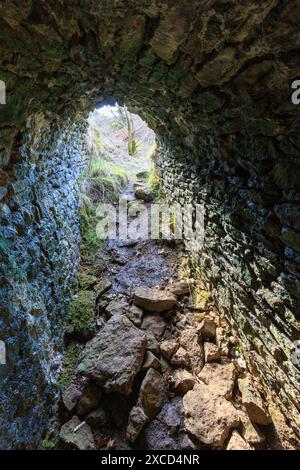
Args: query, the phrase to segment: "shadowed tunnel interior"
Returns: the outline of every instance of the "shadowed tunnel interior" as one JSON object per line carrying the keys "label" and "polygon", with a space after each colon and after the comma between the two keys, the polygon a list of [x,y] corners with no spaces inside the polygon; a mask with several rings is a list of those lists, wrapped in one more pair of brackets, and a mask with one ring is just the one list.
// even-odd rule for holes
{"label": "shadowed tunnel interior", "polygon": [[51,408],[62,342],[62,323],[74,284],[79,260],[79,240],[77,180],[82,170],[82,156],[85,151],[86,118],[91,110],[109,100],[126,103],[130,110],[142,117],[155,132],[159,143],[157,165],[168,200],[182,203],[199,202],[205,206],[205,246],[198,259],[203,275],[211,284],[216,301],[241,342],[249,369],[260,379],[265,395],[299,438],[299,366],[291,361],[293,345],[300,337],[299,317],[300,301],[300,165],[299,108],[291,103],[291,82],[299,75],[300,1],[211,0],[207,1],[151,0],[103,1],[5,0],[0,2],[0,78],[6,83],[7,103],[0,106],[0,254],[1,337],[7,345],[7,366],[1,366],[0,448],[35,448],[43,435]]}

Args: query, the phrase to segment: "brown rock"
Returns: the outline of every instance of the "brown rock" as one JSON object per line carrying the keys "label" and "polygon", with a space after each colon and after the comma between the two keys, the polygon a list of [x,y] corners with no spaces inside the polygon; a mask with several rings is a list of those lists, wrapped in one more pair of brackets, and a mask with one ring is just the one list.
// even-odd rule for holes
{"label": "brown rock", "polygon": [[208,386],[204,384],[196,384],[192,390],[186,393],[183,399],[183,404],[185,416],[184,423],[188,432],[202,443],[216,447],[221,447],[232,429],[238,426],[239,422],[239,417],[233,405],[224,398],[216,393]]}
{"label": "brown rock", "polygon": [[166,340],[162,342],[161,341],[160,348],[161,352],[164,357],[168,360],[170,360],[170,359],[174,353],[175,353],[179,346],[178,342],[176,340],[170,339],[172,340]]}
{"label": "brown rock", "polygon": [[74,411],[77,405],[79,399],[81,395],[81,390],[80,392],[76,386],[77,385],[72,384],[63,392],[62,397],[62,401],[66,409],[71,413]]}
{"label": "brown rock", "polygon": [[190,389],[191,391],[196,383],[196,378],[189,372],[183,369],[177,369],[174,373],[173,377],[174,379],[174,388],[177,393],[182,396],[186,394]]}
{"label": "brown rock", "polygon": [[242,402],[246,410],[251,421],[257,424],[262,425],[267,425],[272,423],[272,420],[264,404],[262,399],[259,394],[256,390],[253,382],[249,376],[245,377],[247,378],[237,380],[242,396]]}
{"label": "brown rock", "polygon": [[233,363],[224,364],[213,363],[209,364],[206,364],[198,376],[199,379],[209,386],[221,396],[229,399],[231,398],[236,378],[236,371]]}
{"label": "brown rock", "polygon": [[216,326],[215,322],[211,319],[207,318],[204,318],[202,322],[200,324],[198,328],[198,330],[201,334],[203,338],[208,339],[215,338],[216,334]]}
{"label": "brown rock", "polygon": [[62,441],[66,444],[78,450],[95,450],[95,445],[93,435],[90,427],[85,423],[75,432],[76,428],[82,423],[77,416],[73,416],[71,420],[70,420],[62,426],[59,436]]}
{"label": "brown rock", "polygon": [[142,383],[140,390],[138,401],[138,405],[143,408],[144,411],[149,418],[153,419],[159,411],[163,405],[166,399],[166,393],[164,381],[163,377],[160,373],[153,369],[149,369]]}
{"label": "brown rock", "polygon": [[126,434],[126,437],[128,441],[132,443],[135,442],[138,437],[149,420],[149,419],[146,415],[141,407],[137,406],[133,407],[130,413],[128,423]]}
{"label": "brown rock", "polygon": [[197,329],[193,328],[186,328],[182,333],[179,341],[181,346],[186,350],[189,356],[191,366],[194,373],[196,374],[200,372],[204,365],[204,355],[203,346],[200,338]]}
{"label": "brown rock", "polygon": [[205,362],[214,362],[220,360],[221,357],[220,352],[218,348],[215,344],[207,342],[205,342],[204,345],[204,352]]}
{"label": "brown rock", "polygon": [[155,369],[159,369],[161,365],[160,361],[159,360],[151,351],[147,351],[146,354],[144,362],[142,368],[144,370],[152,368]]}
{"label": "brown rock", "polygon": [[251,448],[240,435],[237,431],[234,430],[232,433],[231,437],[227,445],[226,450],[230,451],[235,450],[251,450]]}
{"label": "brown rock", "polygon": [[169,310],[175,305],[177,301],[176,296],[169,292],[156,289],[157,288],[140,287],[136,287],[133,292],[133,301],[136,306],[141,307],[150,312],[161,312]]}
{"label": "brown rock", "polygon": [[127,309],[125,313],[127,317],[135,326],[140,327],[142,322],[143,312],[141,309],[134,305],[133,305]]}
{"label": "brown rock", "polygon": [[160,351],[160,346],[158,342],[152,332],[144,330],[144,332],[146,339],[146,349],[152,352],[153,353],[159,353]]}
{"label": "brown rock", "polygon": [[124,299],[118,299],[111,301],[106,307],[106,312],[108,316],[108,318],[110,318],[115,315],[119,315],[126,314],[127,311],[129,306],[127,301]]}
{"label": "brown rock", "polygon": [[239,414],[241,422],[240,428],[240,432],[245,441],[249,443],[251,445],[258,445],[262,444],[265,440],[265,437],[261,431],[255,424],[256,423],[252,423],[248,416],[245,412],[240,411]]}
{"label": "brown rock", "polygon": [[174,283],[167,286],[167,290],[173,294],[177,296],[188,294],[190,293],[191,288],[191,284],[189,281],[185,281],[181,280],[181,281],[174,282]]}
{"label": "brown rock", "polygon": [[146,315],[143,320],[141,328],[144,330],[152,332],[157,339],[159,339],[163,334],[165,330],[167,325],[165,321],[160,315],[156,314],[154,315]]}
{"label": "brown rock", "polygon": [[91,382],[87,382],[84,386],[81,395],[77,405],[77,412],[80,416],[84,415],[92,410],[96,408],[100,401],[102,396],[102,391],[95,384]]}
{"label": "brown rock", "polygon": [[179,347],[179,348],[176,352],[172,357],[170,361],[172,365],[176,366],[180,366],[189,367],[190,365],[190,359],[189,355],[185,349],[181,347]]}

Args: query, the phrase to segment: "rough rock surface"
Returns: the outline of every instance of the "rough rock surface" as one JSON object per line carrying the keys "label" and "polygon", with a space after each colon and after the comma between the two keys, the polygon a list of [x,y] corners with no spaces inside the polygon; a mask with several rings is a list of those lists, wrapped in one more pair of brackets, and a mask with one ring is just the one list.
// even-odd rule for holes
{"label": "rough rock surface", "polygon": [[129,418],[127,430],[126,434],[127,438],[131,443],[135,442],[138,437],[149,420],[148,416],[146,415],[141,407],[135,406],[137,407],[133,407],[130,413]]}
{"label": "rough rock surface", "polygon": [[204,355],[202,342],[198,332],[195,328],[186,328],[181,334],[180,339],[180,343],[183,348],[187,351],[189,357],[189,361],[192,369],[195,374],[201,371],[204,364]]}
{"label": "rough rock surface", "polygon": [[117,391],[123,394],[127,395],[131,392],[133,381],[135,376],[141,368],[144,354],[146,347],[146,339],[142,332],[133,325],[125,316],[114,315],[106,324],[103,328],[87,345],[84,351],[82,360],[78,367],[78,372],[83,375],[93,380],[107,391]]}
{"label": "rough rock surface", "polygon": [[266,425],[271,424],[272,420],[264,404],[262,399],[259,394],[256,390],[254,385],[250,377],[246,377],[246,378],[238,380],[238,384],[242,395],[242,402],[247,412],[250,419],[255,423],[261,425]]}
{"label": "rough rock surface", "polygon": [[174,381],[174,388],[181,396],[185,395],[188,391],[193,389],[193,388],[196,383],[196,378],[189,372],[183,369],[177,369],[174,373],[173,377]]}
{"label": "rough rock surface", "polygon": [[214,344],[209,342],[205,342],[204,345],[204,354],[205,362],[213,362],[218,361],[221,357],[220,351],[218,347]]}
{"label": "rough rock surface", "polygon": [[164,291],[157,289],[145,287],[139,287],[133,290],[133,300],[134,304],[145,309],[146,311],[153,312],[161,312],[166,311],[172,308],[176,304],[177,300],[175,296],[167,291]]}
{"label": "rough rock surface", "polygon": [[236,371],[233,363],[224,364],[212,363],[210,364],[206,364],[202,370],[198,375],[198,379],[199,379],[209,386],[216,392],[221,396],[231,399],[236,377]]}
{"label": "rough rock surface", "polygon": [[164,379],[160,373],[153,369],[149,369],[142,383],[139,394],[138,403],[145,413],[149,418],[154,418],[161,408],[166,399],[166,392],[164,383]]}
{"label": "rough rock surface", "polygon": [[78,450],[94,450],[96,449],[91,428],[87,424],[83,424],[78,431],[74,432],[74,431],[81,423],[78,417],[74,416],[73,415],[72,419],[63,425],[60,432],[60,439],[66,444]]}
{"label": "rough rock surface", "polygon": [[196,384],[192,390],[188,392],[183,398],[183,405],[185,417],[184,422],[186,428],[189,433],[204,444],[208,444],[217,447],[222,446],[232,429],[237,427],[240,421],[237,413],[233,405],[221,396],[216,393],[208,386],[203,384]]}
{"label": "rough rock surface", "polygon": [[227,445],[226,450],[230,451],[235,450],[249,450],[251,449],[249,445],[244,440],[237,431],[234,430]]}

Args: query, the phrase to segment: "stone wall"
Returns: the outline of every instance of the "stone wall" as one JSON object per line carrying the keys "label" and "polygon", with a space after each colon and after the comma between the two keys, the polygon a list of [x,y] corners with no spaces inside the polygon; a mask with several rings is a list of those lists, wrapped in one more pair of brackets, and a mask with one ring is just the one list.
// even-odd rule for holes
{"label": "stone wall", "polygon": [[[1,266],[3,273],[1,306],[3,310],[0,337],[8,341],[10,365],[1,396],[5,417],[1,422],[3,446],[20,447],[34,441],[42,426],[39,406],[45,407],[46,391],[44,377],[55,369],[52,349],[59,340],[57,319],[63,312],[64,293],[68,290],[78,248],[71,248],[77,239],[74,186],[77,170],[72,163],[79,150],[76,138],[67,133],[60,137],[54,124],[39,119],[28,121],[31,116],[57,115],[64,128],[71,130],[69,122],[107,98],[115,98],[145,119],[158,135],[165,161],[163,169],[166,189],[173,192],[180,191],[185,199],[192,172],[197,196],[206,202],[206,244],[202,259],[205,273],[214,286],[219,303],[249,352],[249,363],[258,369],[269,391],[274,393],[294,427],[298,426],[299,390],[299,370],[291,363],[291,345],[299,338],[300,168],[299,107],[291,104],[291,82],[299,76],[300,16],[299,0],[236,1],[232,0],[119,0],[67,0],[5,0],[0,3],[0,79],[6,83],[7,103],[0,106],[0,185],[2,228],[5,232]],[[34,138],[41,133],[52,137],[50,150],[46,149],[47,142]],[[20,406],[19,392],[24,398]],[[51,207],[58,211],[53,217]],[[36,347],[47,343],[46,349]]]}
{"label": "stone wall", "polygon": [[0,366],[1,379],[0,388],[0,448],[34,448],[40,440],[46,426],[53,399],[62,346],[62,320],[65,316],[67,303],[79,260],[79,231],[77,211],[78,205],[78,191],[76,181],[79,175],[82,149],[81,133],[75,128],[69,127],[68,132],[39,115],[28,120],[26,131],[22,137],[14,165],[5,165],[2,175],[9,182],[1,194],[0,232],[1,254],[0,262],[1,338],[5,341],[7,352],[7,366]]}

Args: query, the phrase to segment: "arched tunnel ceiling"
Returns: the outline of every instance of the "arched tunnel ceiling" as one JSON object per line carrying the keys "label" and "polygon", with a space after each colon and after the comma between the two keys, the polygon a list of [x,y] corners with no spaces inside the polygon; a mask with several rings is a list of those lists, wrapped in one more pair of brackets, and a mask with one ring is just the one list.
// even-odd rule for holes
{"label": "arched tunnel ceiling", "polygon": [[[285,117],[297,111],[290,104],[290,80],[300,73],[299,56],[299,26],[300,16],[299,1],[283,1],[269,0],[262,2],[247,0],[240,2],[232,0],[219,0],[182,2],[178,1],[73,1],[25,0],[21,1],[3,0],[0,6],[0,29],[1,47],[0,66],[1,76],[7,85],[7,106],[0,108],[2,145],[9,142],[9,127],[22,126],[27,115],[42,110],[67,115],[108,95],[121,99],[125,98],[138,108],[166,121],[170,118],[173,109],[187,115],[186,104],[191,103],[190,113],[202,117],[206,127],[223,128],[225,135],[238,131],[260,133],[281,136],[289,122]],[[237,116],[244,109],[246,118],[251,120],[247,129]],[[265,120],[253,123],[254,118]]]}

